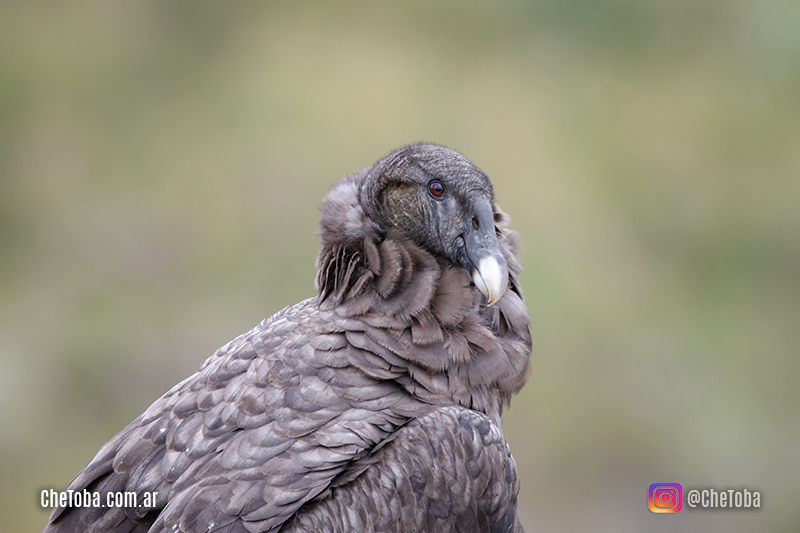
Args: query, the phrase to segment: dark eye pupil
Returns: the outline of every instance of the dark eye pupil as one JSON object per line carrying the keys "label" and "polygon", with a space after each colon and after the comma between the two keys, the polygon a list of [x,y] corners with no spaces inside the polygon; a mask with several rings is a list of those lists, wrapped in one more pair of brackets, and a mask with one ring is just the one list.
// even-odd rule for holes
{"label": "dark eye pupil", "polygon": [[434,181],[429,184],[429,190],[432,196],[439,198],[443,196],[445,192],[445,188],[439,181]]}

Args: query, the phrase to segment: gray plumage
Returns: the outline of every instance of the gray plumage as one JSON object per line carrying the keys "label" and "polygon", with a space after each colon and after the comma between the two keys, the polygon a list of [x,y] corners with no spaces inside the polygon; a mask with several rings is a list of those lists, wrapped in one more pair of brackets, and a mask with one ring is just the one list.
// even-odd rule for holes
{"label": "gray plumage", "polygon": [[531,346],[528,315],[518,281],[518,234],[505,228],[509,219],[495,203],[489,178],[460,154],[440,146],[417,144],[403,148],[340,181],[323,200],[320,224],[321,251],[317,261],[317,296],[284,309],[218,350],[194,375],[179,383],[100,449],[67,488],[105,493],[111,491],[158,492],[155,504],[147,508],[54,508],[45,531],[183,532],[406,531],[522,531],[516,516],[518,481],[515,464],[500,429],[502,410],[525,383]]}

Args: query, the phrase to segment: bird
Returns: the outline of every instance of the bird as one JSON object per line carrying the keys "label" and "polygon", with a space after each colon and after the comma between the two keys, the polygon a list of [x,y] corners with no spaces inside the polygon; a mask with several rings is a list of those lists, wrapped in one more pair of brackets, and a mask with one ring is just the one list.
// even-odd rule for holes
{"label": "bird", "polygon": [[[521,532],[518,516],[519,475],[501,426],[503,412],[528,378],[531,347],[530,319],[519,283],[521,238],[496,202],[489,177],[459,152],[437,144],[409,144],[338,181],[321,202],[315,296],[283,309],[217,350],[195,373],[172,388],[104,445],[64,490],[90,495],[99,507],[64,503],[53,508],[44,532],[219,532],[230,533],[324,531],[335,532],[376,531]],[[137,499],[123,505],[113,497],[121,493]]]}

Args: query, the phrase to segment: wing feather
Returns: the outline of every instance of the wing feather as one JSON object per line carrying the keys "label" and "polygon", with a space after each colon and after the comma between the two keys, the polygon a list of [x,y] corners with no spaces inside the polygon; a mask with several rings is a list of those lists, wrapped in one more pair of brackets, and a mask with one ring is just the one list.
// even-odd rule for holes
{"label": "wing feather", "polygon": [[[216,351],[195,374],[175,386],[108,442],[66,489],[107,492],[159,492],[153,505],[146,508],[54,508],[46,531],[183,532],[206,531],[278,531],[285,523],[289,530],[360,531],[405,528],[410,531],[512,531],[515,526],[516,470],[498,426],[503,404],[524,384],[530,350],[529,317],[521,298],[513,250],[519,245],[514,233],[498,226],[499,239],[511,271],[510,288],[493,308],[487,308],[465,273],[392,231],[381,240],[355,232],[363,213],[346,215],[353,240],[346,244],[322,241],[325,247],[318,261],[320,295],[278,313]],[[337,194],[348,202],[345,192],[358,194],[355,176]],[[497,207],[496,220],[506,221]]]}

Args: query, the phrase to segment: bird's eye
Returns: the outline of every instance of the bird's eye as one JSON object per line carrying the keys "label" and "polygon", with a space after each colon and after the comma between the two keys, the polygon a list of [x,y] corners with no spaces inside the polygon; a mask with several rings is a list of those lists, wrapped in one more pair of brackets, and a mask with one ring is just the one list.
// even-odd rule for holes
{"label": "bird's eye", "polygon": [[445,192],[445,187],[441,182],[437,181],[431,181],[428,187],[429,192],[432,196],[436,198],[440,198],[444,196]]}

